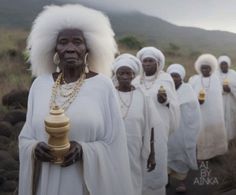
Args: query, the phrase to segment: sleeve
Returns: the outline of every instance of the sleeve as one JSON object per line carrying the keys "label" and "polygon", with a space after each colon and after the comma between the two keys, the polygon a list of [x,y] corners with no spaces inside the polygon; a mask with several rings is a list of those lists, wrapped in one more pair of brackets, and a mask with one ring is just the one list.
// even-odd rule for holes
{"label": "sleeve", "polygon": [[34,88],[33,85],[30,90],[29,96],[28,99],[28,108],[27,112],[26,121],[23,127],[19,136],[19,155],[20,163],[19,184],[19,195],[31,195],[32,193],[33,179],[33,170],[34,168],[33,163],[34,165],[33,158],[33,151],[37,143],[32,125],[33,104],[33,100]]}
{"label": "sleeve", "polygon": [[115,94],[115,89],[112,87],[109,92],[109,96],[104,100],[105,110],[103,115],[104,119],[105,127],[105,133],[103,138],[94,142],[79,142],[82,146],[83,150],[83,167],[84,179],[89,192],[92,195],[96,194],[97,195],[111,194],[114,195],[133,195],[133,191],[131,183],[131,177],[130,170],[126,137],[125,133],[125,129],[122,118],[117,98]]}

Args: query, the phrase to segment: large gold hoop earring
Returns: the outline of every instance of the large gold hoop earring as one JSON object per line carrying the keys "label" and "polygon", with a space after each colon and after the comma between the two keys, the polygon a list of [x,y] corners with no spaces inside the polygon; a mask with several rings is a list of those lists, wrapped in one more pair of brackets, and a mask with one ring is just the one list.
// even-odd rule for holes
{"label": "large gold hoop earring", "polygon": [[85,73],[89,73],[89,70],[87,62],[88,54],[87,52],[85,55],[84,61],[85,67]]}
{"label": "large gold hoop earring", "polygon": [[58,66],[60,62],[60,59],[58,53],[56,52],[53,57],[53,60],[54,64]]}

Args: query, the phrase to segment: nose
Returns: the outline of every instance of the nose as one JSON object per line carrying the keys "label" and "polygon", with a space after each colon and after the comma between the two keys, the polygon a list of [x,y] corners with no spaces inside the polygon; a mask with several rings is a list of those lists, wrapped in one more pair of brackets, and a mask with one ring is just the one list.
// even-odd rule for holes
{"label": "nose", "polygon": [[71,53],[75,52],[76,50],[75,45],[74,44],[70,42],[71,43],[68,43],[67,47],[65,49],[66,52]]}

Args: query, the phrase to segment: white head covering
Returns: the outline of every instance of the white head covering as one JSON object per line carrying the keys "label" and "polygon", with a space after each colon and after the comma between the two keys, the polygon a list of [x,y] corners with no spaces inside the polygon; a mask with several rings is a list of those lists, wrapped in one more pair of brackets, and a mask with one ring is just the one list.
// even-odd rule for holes
{"label": "white head covering", "polygon": [[117,46],[114,37],[114,33],[112,29],[108,18],[101,12],[79,5],[67,5],[59,6],[53,5],[44,7],[44,9],[38,16],[34,22],[28,40],[27,48],[29,48],[32,73],[35,77],[45,73],[51,73],[56,71],[56,66],[53,62],[53,57],[55,53],[56,40],[59,32],[65,29],[78,29],[82,31],[86,41],[89,52],[87,61],[89,68],[93,71],[110,75],[111,71],[111,65],[114,59],[114,56],[117,51]]}
{"label": "white head covering", "polygon": [[140,73],[141,63],[139,59],[132,55],[127,53],[123,54],[122,54],[116,58],[113,64],[113,70],[115,74],[119,68],[123,66],[126,66],[131,68],[135,74],[135,76],[139,74]]}
{"label": "white head covering", "polygon": [[163,53],[161,51],[154,47],[145,47],[143,48],[137,52],[137,58],[139,58],[142,63],[144,59],[149,57],[155,59],[157,63],[159,63],[158,71],[159,69],[159,71],[163,69],[165,64],[165,57]]}
{"label": "white head covering", "polygon": [[185,78],[186,72],[184,67],[182,66],[184,65],[178,64],[171,64],[167,69],[167,73],[172,74],[170,73],[175,73],[179,74],[182,80]]}
{"label": "white head covering", "polygon": [[227,56],[223,55],[225,56],[220,56],[218,59],[218,64],[219,66],[222,62],[226,62],[228,65],[229,68],[231,65],[231,59]]}
{"label": "white head covering", "polygon": [[211,68],[211,74],[216,71],[217,65],[217,61],[216,57],[211,54],[203,54],[199,56],[195,63],[195,70],[196,70],[198,74],[202,74],[200,68],[201,70],[201,66],[204,65],[209,65]]}

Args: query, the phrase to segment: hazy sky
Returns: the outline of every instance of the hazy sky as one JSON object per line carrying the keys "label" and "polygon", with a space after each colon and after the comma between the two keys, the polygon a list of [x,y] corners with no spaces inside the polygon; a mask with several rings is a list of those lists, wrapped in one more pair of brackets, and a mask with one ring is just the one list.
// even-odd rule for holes
{"label": "hazy sky", "polygon": [[221,30],[235,32],[236,34],[236,0],[74,0],[80,2],[84,2],[84,1],[95,4],[101,7],[106,7],[107,9],[124,10],[138,10],[150,15],[157,16],[172,23],[183,26],[193,26],[211,30]]}

